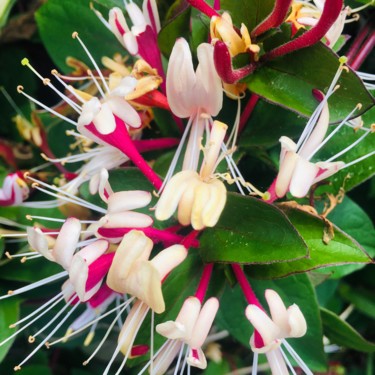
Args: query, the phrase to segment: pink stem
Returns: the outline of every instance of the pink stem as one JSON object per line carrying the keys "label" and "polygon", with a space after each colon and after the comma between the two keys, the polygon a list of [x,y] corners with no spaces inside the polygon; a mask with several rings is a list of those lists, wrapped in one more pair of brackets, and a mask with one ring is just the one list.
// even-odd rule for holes
{"label": "pink stem", "polygon": [[166,149],[167,148],[171,148],[179,144],[179,139],[175,138],[161,138],[157,139],[133,140],[133,142],[135,146],[140,153],[156,150]]}
{"label": "pink stem", "polygon": [[209,17],[217,16],[219,17],[220,15],[216,10],[211,7],[203,0],[187,0],[190,5],[199,10],[203,13],[207,15]]}
{"label": "pink stem", "polygon": [[202,274],[199,284],[196,291],[195,295],[200,301],[202,304],[205,297],[211,277],[214,264],[213,263],[205,264]]}
{"label": "pink stem", "polygon": [[283,21],[286,17],[292,2],[292,0],[276,0],[274,7],[272,11],[268,17],[257,26],[255,28],[251,33],[251,37],[255,37],[262,34],[272,28],[278,27]]}
{"label": "pink stem", "polygon": [[[255,305],[261,309],[264,310],[263,306],[260,303],[251,287],[249,282],[240,265],[233,263],[232,268],[239,283],[241,287],[245,297],[248,303]],[[261,336],[258,331],[254,328],[254,340],[256,348],[260,348],[264,346],[264,342]]]}
{"label": "pink stem", "polygon": [[226,44],[221,41],[216,41],[214,48],[214,59],[215,67],[219,76],[224,82],[232,84],[238,81],[252,73],[256,67],[254,64],[250,64],[244,67],[237,69],[233,69],[230,53]]}
{"label": "pink stem", "polygon": [[219,0],[214,0],[214,4],[213,6],[214,10],[219,11],[221,8],[221,1]]}
{"label": "pink stem", "polygon": [[351,66],[352,61],[353,61],[357,54],[359,49],[364,41],[368,36],[371,29],[369,25],[369,23],[366,23],[364,27],[361,29],[359,33],[354,40],[350,47],[346,56],[348,60],[348,65]]}
{"label": "pink stem", "polygon": [[362,46],[350,65],[354,70],[355,70],[359,69],[362,64],[367,57],[373,50],[375,43],[375,33],[373,32],[364,42]]}
{"label": "pink stem", "polygon": [[188,248],[192,247],[196,240],[196,238],[200,233],[202,231],[198,230],[192,230],[181,242],[181,244],[187,248]]}
{"label": "pink stem", "polygon": [[98,138],[102,140],[108,144],[113,146],[117,148],[125,154],[134,163],[158,191],[162,185],[162,181],[160,178],[152,169],[144,159],[139,152],[135,146],[134,143],[129,134],[125,123],[122,120],[115,116],[116,124],[116,129],[111,133],[107,134],[103,134],[98,131],[93,123],[91,123],[85,128]]}
{"label": "pink stem", "polygon": [[259,99],[259,96],[255,94],[251,94],[250,98],[245,107],[241,115],[239,123],[239,133],[241,133],[242,132],[250,117]]}
{"label": "pink stem", "polygon": [[270,60],[284,55],[300,49],[308,47],[320,41],[325,35],[333,24],[337,19],[342,9],[343,4],[343,0],[332,0],[328,1],[325,1],[323,10],[320,18],[316,25],[306,32],[298,37],[274,49],[267,53],[263,56],[263,60]]}
{"label": "pink stem", "polygon": [[267,191],[270,195],[269,199],[265,200],[266,202],[271,204],[272,203],[278,199],[281,198],[276,195],[275,186],[277,181],[277,177],[276,177],[270,186]]}

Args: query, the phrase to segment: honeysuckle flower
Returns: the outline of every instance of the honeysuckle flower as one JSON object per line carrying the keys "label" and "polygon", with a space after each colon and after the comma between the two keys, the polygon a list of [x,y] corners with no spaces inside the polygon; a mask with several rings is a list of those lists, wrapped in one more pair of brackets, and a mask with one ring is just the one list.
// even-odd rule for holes
{"label": "honeysuckle flower", "polygon": [[6,176],[0,189],[0,206],[20,205],[28,198],[29,194],[29,188],[23,178],[23,176],[20,172],[16,172],[10,174]]}
{"label": "honeysuckle flower", "polygon": [[156,325],[156,331],[168,339],[155,355],[153,359],[153,374],[157,375],[166,373],[176,356],[184,351],[185,345],[188,347],[186,354],[187,363],[191,366],[205,369],[207,365],[205,356],[201,348],[210,330],[219,307],[218,299],[213,297],[208,299],[203,306],[197,297],[188,297],[185,301],[175,321],[169,321]]}
{"label": "honeysuckle flower", "polygon": [[329,124],[329,110],[327,100],[332,95],[339,76],[344,68],[345,59],[342,58],[339,69],[326,95],[322,97],[322,93],[315,93],[320,97],[321,101],[308,122],[300,138],[297,143],[287,137],[283,136],[280,139],[281,147],[279,172],[275,180],[268,191],[269,195],[265,199],[271,201],[284,196],[288,191],[295,197],[304,197],[308,192],[313,184],[331,176],[340,170],[356,163],[374,154],[374,151],[348,163],[341,161],[334,161],[354,147],[373,131],[372,129],[361,128],[364,134],[347,147],[335,155],[324,161],[312,162],[311,160],[315,155],[349,120],[354,115],[355,111],[362,107],[359,103],[334,130],[326,137]]}
{"label": "honeysuckle flower", "polygon": [[109,13],[109,20],[107,23],[97,11],[97,14],[101,20],[114,34],[122,45],[127,49],[130,54],[139,56],[147,62],[154,68],[158,70],[159,75],[164,76],[161,60],[160,51],[157,42],[157,36],[160,30],[160,23],[159,16],[155,0],[144,0],[142,10],[132,1],[128,2],[124,0],[125,9],[133,25],[130,29],[121,10],[116,7],[111,9]]}
{"label": "honeysuckle flower", "polygon": [[165,306],[161,286],[163,279],[176,267],[184,260],[187,254],[186,248],[181,245],[174,245],[162,251],[152,259],[148,261],[153,247],[153,242],[144,233],[140,231],[133,230],[124,236],[116,252],[107,276],[107,285],[113,290],[122,294],[126,293],[136,297],[155,312],[160,313],[165,310]]}
{"label": "honeysuckle flower", "polygon": [[[251,336],[250,343],[251,348],[254,353],[254,359],[253,368],[256,374],[258,354],[261,353],[266,355],[273,375],[289,375],[287,365],[291,368],[289,361],[279,346],[283,343],[290,352],[290,347],[285,340],[287,338],[298,338],[304,336],[307,330],[306,320],[298,306],[294,304],[286,308],[280,296],[274,291],[269,289],[264,293],[270,310],[271,319],[266,312],[256,305],[249,304],[245,311],[246,316],[259,334],[261,338],[262,342],[258,343],[254,334]],[[306,374],[312,375],[312,373],[303,362],[297,354],[293,351],[291,354]]]}
{"label": "honeysuckle flower", "polygon": [[178,173],[173,176],[166,185],[158,202],[156,208],[155,215],[158,220],[166,220],[171,217],[178,207],[178,219],[181,225],[192,225],[194,229],[198,230],[216,225],[226,201],[226,189],[224,183],[214,176],[214,172],[217,166],[222,144],[228,127],[223,123],[215,121],[211,131],[210,137],[207,142],[207,147],[199,174],[193,170],[186,170]]}

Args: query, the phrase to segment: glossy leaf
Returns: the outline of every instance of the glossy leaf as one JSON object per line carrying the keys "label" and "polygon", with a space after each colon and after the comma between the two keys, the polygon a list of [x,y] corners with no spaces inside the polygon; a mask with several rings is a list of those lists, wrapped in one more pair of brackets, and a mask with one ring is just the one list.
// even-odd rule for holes
{"label": "glossy leaf", "polygon": [[200,253],[205,262],[228,262],[249,263],[253,264],[283,262],[302,258],[308,255],[306,245],[298,233],[283,213],[275,207],[255,198],[243,196],[229,192],[226,205],[218,223],[214,228],[206,228],[200,239],[201,244]]}
{"label": "glossy leaf", "polygon": [[72,32],[77,31],[98,64],[103,56],[107,56],[111,57],[120,51],[125,51],[121,46],[113,34],[103,25],[89,6],[90,0],[84,0],[79,1],[71,0],[49,0],[36,12],[36,19],[41,37],[48,51],[56,65],[64,72],[70,72],[72,69],[66,65],[65,61],[68,56],[72,56],[85,62],[92,70],[93,67],[87,56],[79,44],[77,40],[72,39]]}
{"label": "glossy leaf", "polygon": [[[329,221],[330,220],[342,230],[359,242],[371,257],[375,257],[375,229],[373,223],[364,210],[348,197],[345,197],[342,203],[337,206],[328,216]],[[363,267],[365,265],[351,264],[339,267],[326,268],[322,271],[325,273],[331,273],[331,278],[340,278]]]}
{"label": "glossy leaf", "polygon": [[[19,306],[21,301],[18,297],[13,297],[8,299],[0,301],[0,343],[7,338],[15,332],[15,329],[9,328],[9,325],[17,321],[19,314]],[[0,363],[7,353],[11,346],[14,341],[14,338],[0,347]],[[4,292],[3,288],[1,292]]]}
{"label": "glossy leaf", "polygon": [[[319,43],[311,47],[300,50],[266,63],[245,79],[251,91],[263,97],[267,100],[297,112],[305,116],[310,116],[318,104],[311,93],[314,88],[326,92],[339,66],[338,56],[323,44]],[[363,113],[374,105],[374,100],[357,75],[351,70],[347,72],[343,72],[338,83],[340,87],[329,100],[330,108],[330,121],[335,123],[345,118],[359,102],[363,105],[361,110],[356,115]]]}
{"label": "glossy leaf", "polygon": [[353,327],[343,320],[337,315],[327,309],[321,308],[321,318],[322,316],[324,334],[330,339],[330,341],[338,345],[353,349],[358,351],[367,352],[375,352],[375,343],[370,342],[363,338]]}
{"label": "glossy leaf", "polygon": [[323,241],[324,232],[330,229],[321,218],[301,210],[294,208],[286,208],[284,205],[284,210],[286,214],[306,243],[309,250],[309,257],[304,259],[289,262],[266,265],[255,265],[248,270],[252,276],[263,279],[268,278],[282,277],[296,273],[304,272],[318,268],[334,265],[338,265],[356,263],[364,264],[372,262],[371,258],[359,244],[351,237],[333,225],[334,236],[326,245]]}
{"label": "glossy leaf", "polygon": [[242,23],[247,27],[250,32],[262,21],[271,13],[275,1],[273,0],[221,0],[221,9],[227,11],[231,16],[234,25],[240,27]]}

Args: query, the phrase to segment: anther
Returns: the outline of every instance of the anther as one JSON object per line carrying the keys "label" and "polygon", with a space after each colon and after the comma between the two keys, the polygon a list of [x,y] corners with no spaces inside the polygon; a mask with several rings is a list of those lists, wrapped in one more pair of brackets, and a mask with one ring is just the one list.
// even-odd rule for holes
{"label": "anther", "polygon": [[29,336],[28,339],[29,344],[30,343],[34,343],[35,341],[35,337],[33,336]]}
{"label": "anther", "polygon": [[346,64],[348,60],[346,56],[341,56],[339,59],[340,64]]}
{"label": "anther", "polygon": [[11,329],[16,327],[16,324],[12,324],[8,326],[10,327],[8,328],[12,328]]}
{"label": "anther", "polygon": [[18,85],[17,88],[17,92],[19,93],[23,93],[24,87],[22,85]]}
{"label": "anther", "polygon": [[39,185],[37,182],[34,182],[31,186],[32,188],[36,188],[40,186]]}
{"label": "anther", "polygon": [[15,366],[14,369],[14,371],[18,371],[21,370],[21,366]]}
{"label": "anther", "polygon": [[42,82],[43,82],[44,85],[48,86],[50,83],[51,82],[50,79],[46,78],[44,78]]}
{"label": "anther", "polygon": [[59,74],[57,70],[56,69],[52,69],[51,72],[52,75],[56,75],[59,76]]}
{"label": "anther", "polygon": [[13,259],[13,258],[9,252],[7,252],[9,251],[5,252],[6,257],[9,259]]}
{"label": "anther", "polygon": [[23,257],[22,257],[20,261],[21,263],[25,263],[27,261],[27,257],[25,256]]}
{"label": "anther", "polygon": [[72,33],[72,38],[74,39],[78,37],[78,31],[77,33],[76,31]]}
{"label": "anther", "polygon": [[13,295],[14,291],[12,290],[10,290],[6,293],[9,295]]}
{"label": "anther", "polygon": [[23,58],[21,61],[21,63],[24,67],[25,66],[29,65],[29,60],[27,58]]}
{"label": "anther", "polygon": [[50,344],[47,340],[45,344],[45,345],[47,349],[50,349]]}

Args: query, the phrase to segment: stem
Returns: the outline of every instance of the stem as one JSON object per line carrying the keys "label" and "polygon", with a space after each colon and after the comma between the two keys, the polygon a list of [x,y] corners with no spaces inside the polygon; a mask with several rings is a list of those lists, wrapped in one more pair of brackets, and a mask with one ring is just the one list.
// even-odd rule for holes
{"label": "stem", "polygon": [[343,0],[332,0],[328,1],[325,1],[323,10],[320,18],[317,24],[309,30],[304,33],[298,37],[282,45],[267,53],[263,56],[263,60],[270,60],[284,55],[300,49],[308,47],[320,41],[326,34],[337,19],[340,14],[343,4]]}
{"label": "stem", "polygon": [[252,289],[250,284],[246,277],[243,270],[240,265],[236,263],[232,263],[232,268],[240,286],[248,303],[252,304],[257,306],[263,310],[263,308]]}
{"label": "stem", "polygon": [[250,98],[245,106],[240,118],[239,125],[239,133],[241,133],[242,132],[250,117],[260,97],[259,96],[255,94],[251,94]]}
{"label": "stem", "polygon": [[368,21],[360,31],[354,40],[346,55],[348,60],[348,65],[351,66],[352,62],[357,54],[360,47],[364,41],[368,36],[371,29],[370,24]]}
{"label": "stem", "polygon": [[198,230],[193,230],[186,236],[185,237],[181,242],[181,244],[187,248],[188,248],[192,247],[196,240],[196,238],[200,233],[202,231]]}
{"label": "stem", "polygon": [[171,148],[178,145],[179,143],[179,139],[177,138],[160,138],[158,139],[134,140],[133,142],[135,146],[140,153],[169,148]]}
{"label": "stem", "polygon": [[283,21],[286,17],[292,2],[292,0],[276,0],[274,7],[272,11],[266,19],[257,26],[255,28],[251,33],[252,38],[262,34],[272,28],[278,27]]}
{"label": "stem", "polygon": [[359,68],[367,57],[372,51],[375,45],[375,32],[371,32],[373,33],[366,39],[362,45],[362,46],[350,65],[354,70],[360,69]]}
{"label": "stem", "polygon": [[213,263],[205,264],[202,274],[199,284],[196,291],[195,295],[200,301],[202,304],[205,297],[211,277],[214,264]]}
{"label": "stem", "polygon": [[264,201],[270,204],[271,204],[275,201],[280,198],[276,194],[275,188],[277,180],[277,177],[276,177],[268,189],[267,192],[269,195],[266,200],[265,198]]}
{"label": "stem", "polygon": [[189,4],[203,13],[209,17],[217,16],[219,17],[220,15],[216,10],[211,7],[203,0],[187,0]]}

